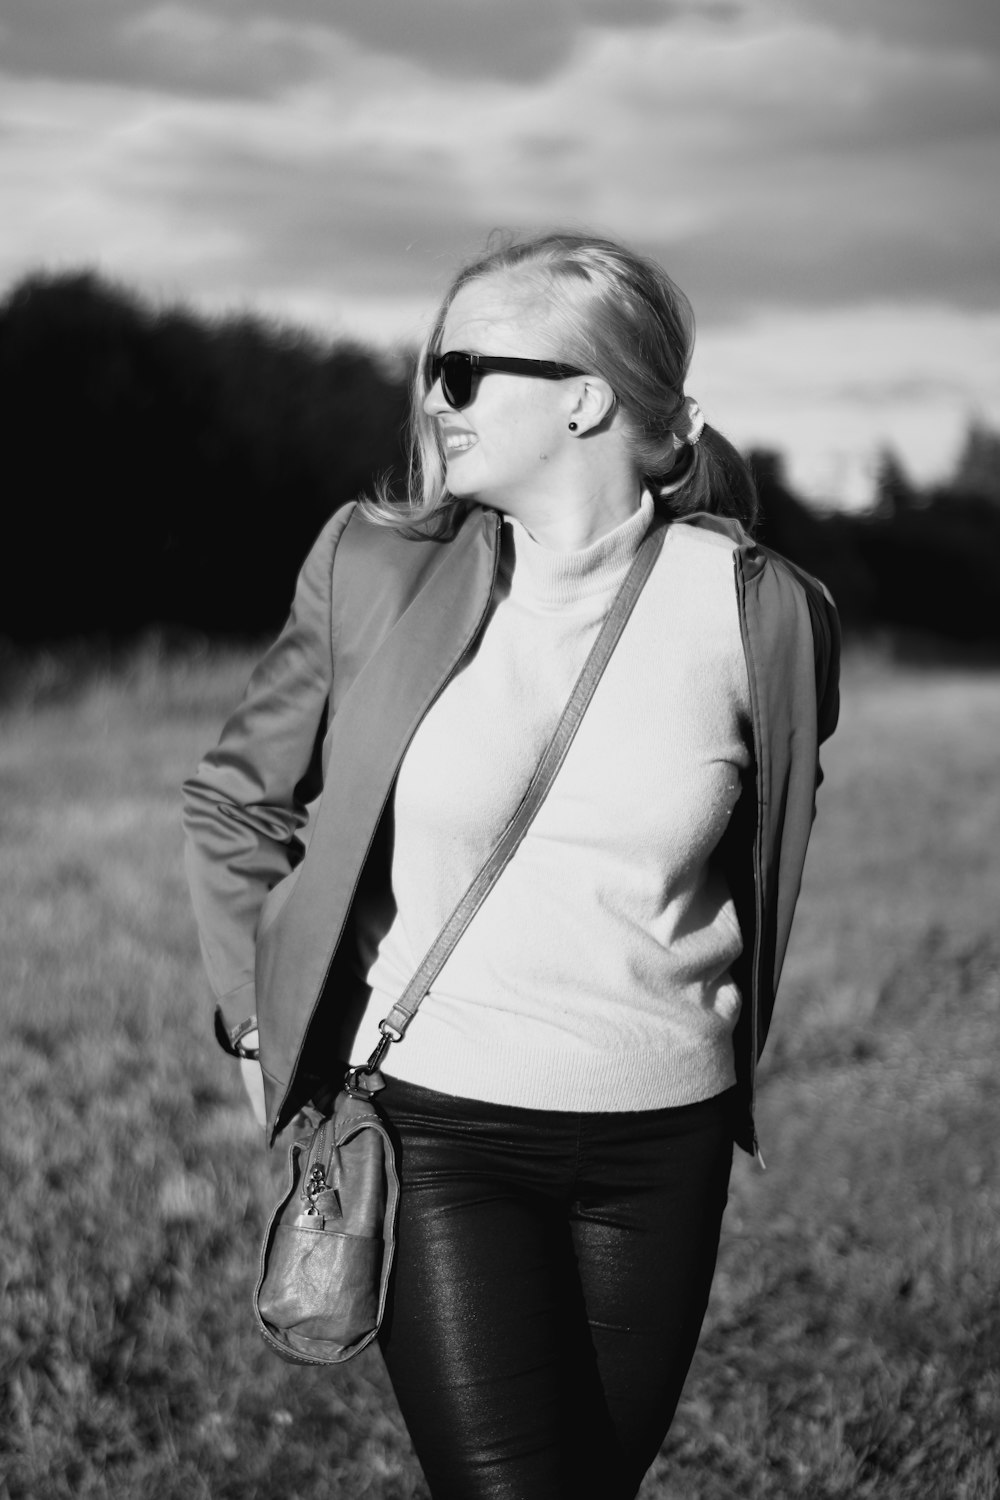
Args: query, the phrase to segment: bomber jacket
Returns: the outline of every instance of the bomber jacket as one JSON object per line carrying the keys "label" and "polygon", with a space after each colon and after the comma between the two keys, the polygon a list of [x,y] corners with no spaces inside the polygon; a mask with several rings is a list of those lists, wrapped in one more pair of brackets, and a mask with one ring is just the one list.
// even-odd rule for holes
{"label": "bomber jacket", "polygon": [[[187,868],[207,973],[222,1010],[230,1019],[257,1014],[270,1143],[298,1111],[338,1081],[364,1001],[353,963],[352,905],[362,883],[389,879],[386,813],[400,762],[418,724],[485,625],[497,576],[501,516],[473,506],[448,540],[413,539],[370,523],[352,503],[334,514],[303,564],[287,624],[252,676],[243,700],[183,791]],[[734,577],[750,690],[754,795],[742,795],[719,849],[745,942],[732,974],[745,1000],[734,1037],[740,1105],[734,1131],[743,1149],[756,1151],[753,1110],[756,1064],[766,1039],[801,879],[820,777],[818,746],[837,726],[839,629],[835,607],[822,584],[748,537],[736,522],[701,513],[670,523],[721,531],[735,540]]]}

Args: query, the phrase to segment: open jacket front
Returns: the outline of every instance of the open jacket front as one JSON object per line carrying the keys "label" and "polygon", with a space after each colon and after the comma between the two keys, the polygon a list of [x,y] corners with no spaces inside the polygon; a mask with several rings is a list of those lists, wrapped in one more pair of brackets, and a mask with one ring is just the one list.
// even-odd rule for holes
{"label": "open jacket front", "polygon": [[[253,675],[242,703],[184,791],[188,870],[209,980],[230,1022],[257,1013],[270,1140],[317,1091],[330,1085],[352,1047],[360,999],[352,960],[352,904],[362,880],[389,879],[383,824],[400,761],[418,724],[479,633],[487,617],[497,574],[501,517],[473,507],[451,539],[414,541],[372,524],[351,504],[329,521],[303,566],[287,625]],[[835,608],[821,583],[746,538],[736,522],[700,514],[671,523],[723,531],[739,543],[733,562],[752,709],[754,797],[746,785],[720,850],[743,932],[743,952],[732,972],[745,1001],[734,1039],[742,1104],[736,1139],[747,1150],[756,1148],[752,1114],[755,1066],[767,1034],[801,878],[820,775],[817,748],[836,726],[839,634]],[[357,1055],[367,1055],[377,1038],[358,1037]],[[310,821],[307,858],[300,835]]]}

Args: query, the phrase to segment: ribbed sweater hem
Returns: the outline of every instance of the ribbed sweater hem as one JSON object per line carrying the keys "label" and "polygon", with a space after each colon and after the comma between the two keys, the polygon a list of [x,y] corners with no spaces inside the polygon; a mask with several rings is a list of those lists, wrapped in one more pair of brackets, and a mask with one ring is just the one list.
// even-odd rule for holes
{"label": "ribbed sweater hem", "polygon": [[414,1045],[415,1036],[393,1047],[383,1069],[385,1075],[446,1093],[514,1107],[585,1113],[617,1113],[682,1106],[713,1097],[735,1084],[734,1051],[729,1028],[720,1028],[718,1036],[709,1045],[703,1035],[686,1046],[680,1038],[671,1038],[670,1049],[606,1049],[570,1043],[558,1051],[508,1044],[487,1037],[478,1049],[446,1043],[432,1050]]}

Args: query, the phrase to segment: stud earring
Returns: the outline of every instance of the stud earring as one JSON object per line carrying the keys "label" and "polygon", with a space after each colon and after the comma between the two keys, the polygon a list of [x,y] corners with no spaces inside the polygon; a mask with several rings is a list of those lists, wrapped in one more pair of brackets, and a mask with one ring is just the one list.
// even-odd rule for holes
{"label": "stud earring", "polygon": [[577,431],[578,425],[575,421],[570,421],[568,425],[569,430],[573,432]]}

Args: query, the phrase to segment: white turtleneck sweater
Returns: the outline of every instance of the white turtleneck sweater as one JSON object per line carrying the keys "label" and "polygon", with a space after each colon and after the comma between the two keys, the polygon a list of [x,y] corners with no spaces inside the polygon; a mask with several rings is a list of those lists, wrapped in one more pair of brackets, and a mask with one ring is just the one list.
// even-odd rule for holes
{"label": "white turtleneck sweater", "polygon": [[[734,1082],[732,1035],[741,1002],[728,971],[742,946],[731,896],[711,857],[728,823],[750,761],[748,687],[739,625],[732,542],[710,531],[673,526],[555,781],[517,852],[458,943],[402,1042],[386,1057],[385,1073],[452,1094],[514,1106],[577,1111],[627,1111],[685,1104],[713,1096]],[[504,522],[500,574],[489,620],[476,646],[426,715],[405,754],[395,788],[390,911],[359,913],[360,951],[372,993],[358,1032],[359,1056],[498,839],[534,772],[595,636],[652,517],[649,495],[629,520],[584,550],[566,553],[543,548],[515,521]]]}

